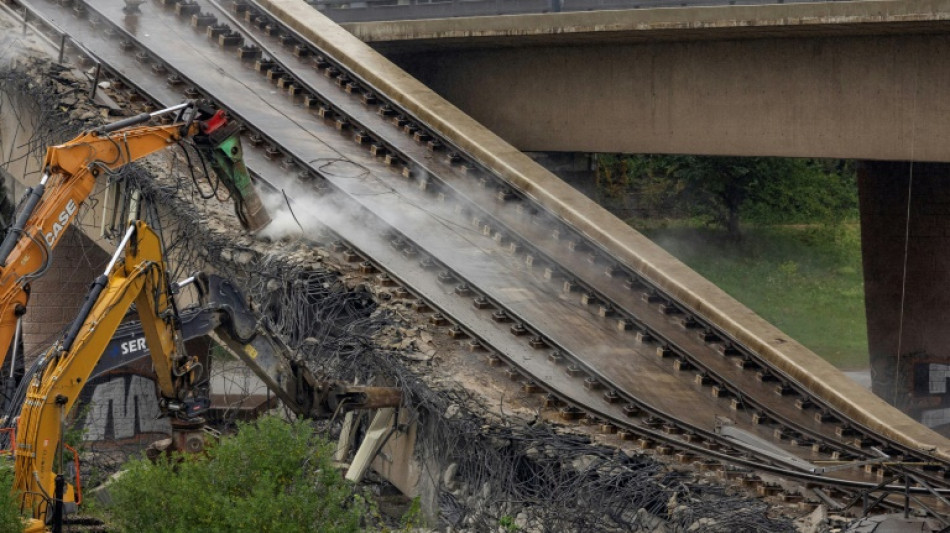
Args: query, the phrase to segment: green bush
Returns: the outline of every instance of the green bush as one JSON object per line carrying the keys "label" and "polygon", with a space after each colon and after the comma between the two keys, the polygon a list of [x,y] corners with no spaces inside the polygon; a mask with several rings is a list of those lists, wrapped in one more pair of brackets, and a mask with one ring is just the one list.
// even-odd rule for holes
{"label": "green bush", "polygon": [[145,460],[132,461],[125,472],[109,489],[114,504],[106,511],[113,523],[124,530],[138,533],[159,532],[284,532],[313,531],[338,533],[359,531],[367,506],[331,463],[333,445],[317,437],[306,422],[289,423],[274,417],[267,417],[252,423],[240,425],[237,435],[225,438],[210,448],[205,456],[180,456],[153,464]]}
{"label": "green bush", "polygon": [[19,511],[19,500],[12,493],[12,489],[14,474],[12,466],[7,464],[0,464],[0,531],[7,532],[11,532],[22,531],[24,524]]}

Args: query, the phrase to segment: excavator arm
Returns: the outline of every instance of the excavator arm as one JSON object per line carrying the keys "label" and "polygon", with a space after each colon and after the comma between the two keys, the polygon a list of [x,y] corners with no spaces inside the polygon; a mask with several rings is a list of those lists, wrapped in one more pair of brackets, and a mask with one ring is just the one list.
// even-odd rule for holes
{"label": "excavator arm", "polygon": [[199,290],[204,309],[212,311],[215,316],[209,329],[296,415],[307,418],[320,418],[355,409],[372,409],[400,406],[403,392],[398,388],[362,386],[317,379],[303,363],[297,360],[292,349],[252,310],[247,306],[245,297],[231,281],[215,275],[197,275],[195,283]]}
{"label": "excavator arm", "polygon": [[[187,102],[159,111],[142,114],[84,132],[66,143],[48,148],[43,164],[43,174],[39,184],[28,191],[14,223],[0,244],[0,365],[2,365],[12,341],[18,320],[26,312],[31,280],[41,276],[49,266],[52,251],[76,216],[80,206],[91,193],[98,176],[125,166],[148,155],[174,145],[182,140],[191,139],[203,158],[211,163],[212,168],[231,193],[239,219],[245,228],[255,232],[270,221],[250,181],[250,177],[242,160],[238,124],[228,121],[223,111],[212,112],[209,108],[194,102]],[[178,113],[174,123],[161,126],[141,126],[153,118],[170,113]]]}
{"label": "excavator arm", "polygon": [[207,404],[207,400],[192,396],[194,379],[201,371],[196,359],[179,350],[177,317],[166,275],[159,238],[143,221],[132,224],[104,274],[96,279],[77,318],[63,338],[42,357],[48,358],[42,370],[31,379],[19,420],[15,456],[14,492],[21,494],[22,508],[35,518],[30,526],[41,532],[48,514],[61,518],[64,506],[74,501],[73,489],[64,482],[61,443],[64,421],[99,359],[132,304],[136,306],[157,377],[161,395],[160,406],[164,413],[173,413],[182,418],[196,416]]}

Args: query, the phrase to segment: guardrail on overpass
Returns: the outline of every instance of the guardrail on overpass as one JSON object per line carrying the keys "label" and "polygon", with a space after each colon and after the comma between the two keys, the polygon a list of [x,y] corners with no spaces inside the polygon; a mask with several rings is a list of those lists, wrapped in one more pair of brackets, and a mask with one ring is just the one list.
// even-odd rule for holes
{"label": "guardrail on overpass", "polygon": [[699,6],[752,5],[792,3],[847,1],[851,0],[697,0],[679,1],[657,0],[445,0],[369,0],[357,1],[335,0],[309,0],[308,3],[338,23],[398,20],[507,15],[580,11],[655,8],[671,8]]}

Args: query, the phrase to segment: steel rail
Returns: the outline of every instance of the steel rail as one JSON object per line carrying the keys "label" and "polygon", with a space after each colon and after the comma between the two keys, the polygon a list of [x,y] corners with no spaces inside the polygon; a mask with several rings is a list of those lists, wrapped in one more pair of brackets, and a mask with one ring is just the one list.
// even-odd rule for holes
{"label": "steel rail", "polygon": [[[683,303],[640,274],[629,269],[600,246],[575,230],[563,220],[559,220],[573,235],[570,239],[586,243],[607,258],[603,261],[620,272],[618,278],[624,277],[637,280],[662,297],[669,304],[680,308],[707,329],[715,330],[716,335],[731,345],[738,355],[755,359],[755,363],[767,371],[768,375],[794,389],[804,402],[811,402],[824,414],[843,421],[848,427],[848,431],[868,439],[875,440],[882,446],[901,450],[904,454],[925,459],[933,459],[929,455],[908,447],[894,440],[871,430],[812,393],[798,381],[757,354],[735,338],[692,311]],[[494,218],[501,229],[497,232],[504,234],[526,248],[534,248],[547,262],[558,264],[549,255],[542,252],[527,239],[518,237],[516,232],[483,210],[485,218]],[[711,374],[713,380],[730,389],[736,395],[755,403],[762,410],[766,410],[765,404],[737,391],[742,388],[710,370],[709,365],[703,364],[704,370]],[[598,300],[614,304],[612,309],[623,312],[624,308],[618,305],[603,291],[594,289],[590,284],[578,279],[584,290],[593,294]],[[784,422],[794,431],[817,438],[821,434],[794,422],[779,414],[773,412],[775,420]],[[452,143],[421,123],[416,129],[426,131],[427,135],[438,138],[446,146],[452,147],[461,152]],[[347,72],[348,77],[369,87],[380,100],[385,100],[385,96],[352,72]],[[825,436],[839,447],[848,448],[851,453],[860,453],[860,449]],[[307,42],[300,34],[284,25],[283,31],[301,42]],[[452,187],[448,182],[441,180],[441,186],[453,190],[457,197],[466,197],[460,189]],[[345,72],[345,68],[324,53],[325,59],[336,68]],[[405,157],[404,158],[425,169],[424,162]],[[281,63],[287,75],[292,75],[292,69],[285,63]],[[269,24],[282,24],[275,17],[269,16]],[[499,176],[490,176],[500,183],[507,185]],[[295,81],[303,86],[307,84],[297,76]],[[480,165],[473,161],[468,165],[477,169]],[[492,174],[484,167],[478,170],[485,174]],[[249,2],[234,2],[233,5],[249,5]],[[639,320],[633,313],[629,313],[630,320]],[[275,58],[276,54],[271,51],[271,60],[280,63]],[[389,107],[399,109],[395,103],[388,102]],[[438,174],[428,171],[429,175],[438,179]],[[267,11],[257,6],[263,14]],[[550,214],[552,218],[560,219],[556,215]],[[694,355],[693,359],[698,362],[699,358]],[[478,208],[478,202],[471,201]],[[545,209],[535,204],[541,210]]]}
{"label": "steel rail", "polygon": [[[721,388],[729,390],[734,396],[742,398],[762,411],[772,411],[772,419],[786,425],[794,433],[802,434],[828,441],[830,445],[839,449],[846,449],[850,453],[862,454],[860,448],[836,441],[833,437],[823,436],[818,432],[794,422],[787,417],[771,410],[762,402],[755,400],[750,396],[739,392],[741,388],[710,369],[709,365],[699,364]],[[803,386],[786,374],[765,361],[743,345],[720,330],[707,324],[706,328],[717,329],[718,335],[728,340],[735,350],[743,351],[743,355],[756,359],[756,364],[767,369],[770,375],[796,389],[798,394],[807,401],[812,401],[820,407],[829,418],[847,419],[840,411],[811,395]],[[426,168],[425,162],[401,153],[399,157],[422,169],[431,178],[437,179],[443,189],[451,190],[457,198],[466,198],[472,205],[472,209],[481,209],[484,218],[496,220],[495,225],[502,227],[497,232],[517,241],[520,246],[534,249],[536,253],[553,264],[557,264],[549,255],[542,252],[527,239],[519,237],[517,233],[489,213],[448,182],[439,178],[437,173]],[[855,433],[864,433],[867,438],[873,438],[885,446],[902,449],[904,453],[921,456],[918,451],[907,448],[892,440],[865,429],[862,425],[850,420],[848,431]],[[270,54],[268,61],[282,69],[282,76],[293,76],[295,84],[312,90],[304,80],[293,74],[293,68],[287,62],[278,60],[274,49],[267,47],[260,39],[253,39],[257,46]],[[605,293],[594,289],[589,285],[584,285],[585,291],[596,295],[598,300],[614,303],[614,309],[624,312],[623,307],[615,304]],[[386,146],[390,151],[394,151],[392,144],[383,139],[377,138],[375,142]],[[683,304],[665,294],[663,299],[685,309]],[[334,113],[346,116],[335,104],[327,103]],[[355,124],[367,129],[365,125],[347,116],[346,118]],[[284,28],[298,40],[303,38],[291,30]],[[628,312],[628,319],[636,321],[640,320],[634,315]],[[246,6],[246,2],[236,2],[234,6]],[[700,361],[699,356],[690,356],[696,363]],[[447,146],[452,146],[446,139],[439,139]],[[430,130],[426,134],[433,137],[438,135]],[[638,276],[631,271],[627,271],[630,277]],[[653,284],[653,291],[663,293]],[[237,19],[229,15],[231,21],[237,23]],[[377,93],[376,97],[382,99],[386,97]],[[643,283],[650,285],[649,281],[641,278]],[[333,63],[332,58],[325,58],[329,63]],[[273,26],[268,25],[269,31],[273,31]],[[245,34],[249,35],[250,31],[245,28]],[[354,80],[358,80],[357,76],[350,75]],[[703,319],[695,317],[698,321]],[[272,23],[277,21],[270,19]],[[689,353],[684,350],[683,354]]]}

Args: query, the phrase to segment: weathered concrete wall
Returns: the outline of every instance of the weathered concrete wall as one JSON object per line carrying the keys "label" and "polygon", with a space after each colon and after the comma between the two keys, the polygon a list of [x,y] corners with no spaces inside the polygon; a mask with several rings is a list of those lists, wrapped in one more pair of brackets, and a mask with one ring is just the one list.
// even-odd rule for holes
{"label": "weathered concrete wall", "polygon": [[46,275],[33,282],[28,309],[23,321],[24,335],[24,346],[27,351],[51,345],[63,328],[70,323],[76,315],[94,279],[101,274],[109,260],[110,256],[75,227],[70,227],[55,249],[50,268]]}
{"label": "weathered concrete wall", "polygon": [[877,36],[750,39],[743,40],[601,44],[566,47],[556,45],[391,53],[390,58],[417,78],[521,150],[829,157],[866,159],[950,161],[950,123],[942,119],[950,109],[950,35]]}
{"label": "weathered concrete wall", "polygon": [[950,423],[950,393],[946,378],[950,369],[950,238],[950,190],[946,185],[950,179],[950,165],[901,162],[863,162],[859,167],[859,182],[867,319],[874,391],[883,398],[911,412],[932,427]]}

